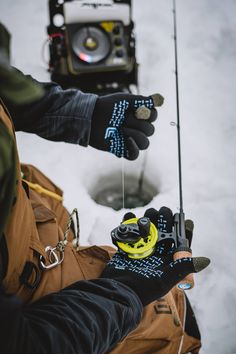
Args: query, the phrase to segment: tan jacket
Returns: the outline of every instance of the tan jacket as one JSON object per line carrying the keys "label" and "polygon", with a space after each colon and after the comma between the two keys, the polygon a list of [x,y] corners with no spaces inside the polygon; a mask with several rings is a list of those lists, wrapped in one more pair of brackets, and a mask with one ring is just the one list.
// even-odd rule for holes
{"label": "tan jacket", "polygon": [[[59,240],[63,240],[69,216],[61,201],[62,191],[35,167],[28,165],[20,165],[17,156],[17,198],[12,210],[5,233],[5,237],[9,256],[7,271],[4,281],[4,287],[8,293],[14,293],[27,303],[33,302],[45,295],[59,290],[79,280],[98,278],[114,251],[111,247],[101,247],[95,246],[74,248],[72,241],[74,236],[71,230],[69,234],[69,241],[66,247],[63,262],[51,269],[43,270],[39,265],[41,259],[46,265],[50,265],[49,253],[44,250],[48,246],[55,247]],[[185,317],[185,298],[182,292],[174,288],[165,297],[153,302],[144,309],[142,321],[139,326],[112,350],[111,354],[157,354],[198,353],[200,346],[200,341],[187,335],[183,330],[183,325]],[[0,117],[14,137],[14,127],[6,109],[0,104]],[[24,174],[23,178],[26,182],[22,181],[21,170]]]}

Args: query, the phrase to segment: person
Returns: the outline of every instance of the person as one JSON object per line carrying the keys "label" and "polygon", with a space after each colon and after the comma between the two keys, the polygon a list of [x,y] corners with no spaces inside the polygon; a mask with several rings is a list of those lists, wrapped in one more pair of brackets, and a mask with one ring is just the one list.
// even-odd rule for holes
{"label": "person", "polygon": [[[63,141],[85,146],[90,145],[96,148],[130,160],[137,158],[139,151],[147,148],[149,144],[148,137],[154,133],[153,121],[158,117],[151,98],[121,93],[99,97],[92,94],[85,94],[75,89],[63,90],[55,83],[39,83],[10,66],[8,53],[9,35],[4,27],[0,26],[0,168],[0,282],[0,319],[1,323],[0,340],[1,353],[18,354],[36,353],[40,354],[111,353],[178,353],[181,346],[182,353],[192,352],[197,353],[200,346],[199,331],[189,304],[184,307],[191,314],[187,317],[192,321],[189,332],[183,323],[186,316],[183,305],[189,302],[182,291],[178,291],[174,286],[189,273],[199,272],[209,264],[209,259],[202,257],[181,259],[173,262],[173,254],[159,244],[151,256],[142,260],[132,260],[108,247],[83,247],[78,244],[78,233],[73,226],[72,217],[62,205],[62,191],[35,167],[19,164],[14,129],[37,134],[42,137],[55,141]],[[152,111],[149,120],[140,120],[135,117],[135,110],[141,105],[145,105]],[[158,229],[157,210],[150,209],[145,214]]]}

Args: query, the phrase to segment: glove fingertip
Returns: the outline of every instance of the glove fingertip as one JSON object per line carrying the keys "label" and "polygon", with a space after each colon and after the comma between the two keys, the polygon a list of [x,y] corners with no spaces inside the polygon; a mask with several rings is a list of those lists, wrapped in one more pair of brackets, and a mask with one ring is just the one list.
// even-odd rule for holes
{"label": "glove fingertip", "polygon": [[200,272],[201,271],[207,267],[210,263],[211,262],[209,258],[205,257],[195,257],[193,258],[192,258],[194,269],[196,273]]}
{"label": "glove fingertip", "polygon": [[146,132],[145,132],[148,137],[153,135],[155,131],[155,128],[153,124],[149,123],[148,129],[146,129]]}
{"label": "glove fingertip", "polygon": [[145,150],[149,147],[150,143],[149,139],[145,138],[147,139],[143,139],[143,142],[141,143],[143,143],[141,147],[140,146],[140,150]]}
{"label": "glove fingertip", "polygon": [[191,219],[187,219],[186,221],[185,219],[185,229],[189,231],[189,232],[193,232],[194,226],[194,224],[192,220]]}
{"label": "glove fingertip", "polygon": [[137,158],[139,155],[139,149],[137,145],[132,137],[129,137],[126,142],[126,149],[125,158],[132,161],[133,160],[137,159]]}
{"label": "glove fingertip", "polygon": [[151,95],[151,97],[153,101],[153,103],[155,107],[159,107],[163,105],[164,101],[164,97],[160,94],[158,93],[154,93],[156,94]]}
{"label": "glove fingertip", "polygon": [[146,210],[144,214],[144,217],[148,217],[151,221],[157,228],[158,224],[158,215],[159,215],[158,211],[154,208],[150,208]]}
{"label": "glove fingertip", "polygon": [[150,119],[149,117],[148,121],[150,123],[151,123],[155,121],[156,121],[158,114],[156,109],[155,108],[151,109]]}
{"label": "glove fingertip", "polygon": [[192,240],[193,236],[194,224],[192,220],[188,219],[189,220],[185,220],[185,226],[186,238],[188,239],[189,243],[189,247],[191,247]]}
{"label": "glove fingertip", "polygon": [[131,212],[127,212],[123,217],[122,221],[125,221],[136,217],[136,215],[135,214]]}

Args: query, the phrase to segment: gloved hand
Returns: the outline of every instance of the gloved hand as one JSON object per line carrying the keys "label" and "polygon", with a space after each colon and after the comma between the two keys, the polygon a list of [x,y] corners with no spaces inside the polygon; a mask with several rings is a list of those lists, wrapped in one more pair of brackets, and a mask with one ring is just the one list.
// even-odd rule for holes
{"label": "gloved hand", "polygon": [[[92,118],[90,140],[89,144],[95,148],[113,153],[118,157],[124,157],[129,160],[133,160],[137,158],[139,154],[139,150],[145,150],[149,145],[148,137],[154,133],[154,127],[152,123],[156,120],[157,114],[152,97],[146,97],[123,93],[119,93],[98,97],[94,110]],[[136,109],[141,106],[145,106],[151,110],[149,119],[138,119],[135,115]],[[160,106],[163,102],[163,97],[161,104],[154,103]]]}
{"label": "gloved hand", "polygon": [[[101,277],[114,279],[130,287],[139,297],[143,305],[144,306],[161,297],[162,297],[172,289],[178,282],[186,277],[187,274],[199,272],[208,266],[211,261],[205,257],[189,257],[183,258],[173,261],[173,250],[171,244],[166,244],[163,242],[158,242],[154,252],[151,256],[141,259],[131,259],[123,252],[119,250],[113,257],[104,270]],[[149,218],[156,227],[160,227],[160,221],[158,211],[154,209],[149,209],[145,212],[144,216]],[[125,215],[124,220],[125,220],[135,217],[131,212]]]}

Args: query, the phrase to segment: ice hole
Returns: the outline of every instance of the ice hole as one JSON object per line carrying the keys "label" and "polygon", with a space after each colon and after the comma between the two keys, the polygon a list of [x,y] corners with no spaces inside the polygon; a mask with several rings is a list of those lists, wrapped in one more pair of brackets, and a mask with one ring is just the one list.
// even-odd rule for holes
{"label": "ice hole", "polygon": [[117,211],[123,208],[127,209],[131,209],[144,206],[150,203],[154,196],[158,194],[158,188],[152,184],[144,177],[143,181],[140,185],[140,181],[138,177],[130,175],[125,175],[124,184],[124,203],[123,200],[123,191],[122,180],[121,175],[111,174],[111,175],[100,177],[96,182],[89,192],[93,200],[97,203],[101,205],[110,207]]}

